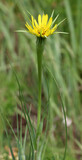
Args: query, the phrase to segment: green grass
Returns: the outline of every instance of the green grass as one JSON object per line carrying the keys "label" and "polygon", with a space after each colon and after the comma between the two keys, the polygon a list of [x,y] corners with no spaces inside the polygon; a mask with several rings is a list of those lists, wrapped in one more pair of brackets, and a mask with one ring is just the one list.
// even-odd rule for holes
{"label": "green grass", "polygon": [[[81,97],[82,84],[81,75],[82,65],[81,67],[82,59],[82,7],[81,0],[55,0],[57,1],[48,0],[44,1],[40,0],[33,0],[29,1],[25,0],[18,1],[18,0],[13,1],[11,0],[1,0],[0,3],[0,109],[5,117],[6,116],[11,124],[12,126],[13,117],[17,112],[21,115],[19,108],[17,110],[17,103],[20,107],[20,101],[18,100],[19,92],[17,81],[13,72],[13,68],[14,69],[20,83],[22,92],[24,96],[24,100],[26,104],[32,108],[36,112],[37,108],[37,95],[38,91],[37,82],[38,82],[37,75],[36,42],[36,38],[28,33],[16,33],[15,30],[21,29],[25,29],[25,25],[26,19],[28,22],[28,15],[27,10],[36,18],[39,13],[43,13],[43,11],[51,15],[53,9],[55,10],[54,19],[57,14],[61,14],[56,22],[59,22],[66,17],[66,21],[59,26],[58,31],[65,31],[69,33],[68,35],[59,35],[57,34],[47,39],[44,52],[43,59],[43,66],[42,89],[42,113],[46,112],[47,108],[47,101],[48,103],[48,108],[50,111],[49,126],[47,139],[46,146],[48,146],[44,148],[44,160],[46,159],[55,160],[53,159],[61,160],[64,152],[65,144],[65,128],[63,122],[63,115],[60,97],[59,92],[55,83],[51,76],[46,68],[47,65],[52,74],[56,79],[60,87],[61,92],[64,100],[67,117],[72,120],[72,124],[68,128],[68,143],[66,160],[82,160],[82,112],[81,103],[82,95]],[[4,148],[5,145],[7,145],[7,138],[5,138],[5,131],[0,115],[0,148]],[[10,133],[11,140],[11,144],[14,148],[15,143],[13,143],[13,136],[8,126],[7,128]],[[26,153],[28,153],[30,142],[29,138],[27,138]],[[44,131],[40,142],[41,144],[44,135]],[[33,121],[33,115],[31,113],[32,123]],[[4,117],[6,125],[7,127],[8,125]],[[36,114],[35,115],[35,122],[36,120]]]}

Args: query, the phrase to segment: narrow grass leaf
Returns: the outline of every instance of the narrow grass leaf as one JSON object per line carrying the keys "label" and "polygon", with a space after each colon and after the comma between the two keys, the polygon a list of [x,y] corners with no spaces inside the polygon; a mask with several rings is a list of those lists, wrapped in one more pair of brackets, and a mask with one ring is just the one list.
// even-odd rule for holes
{"label": "narrow grass leaf", "polygon": [[71,42],[74,52],[76,52],[76,45],[77,47],[76,43],[77,45],[75,31],[74,24],[73,20],[72,15],[70,4],[70,1],[68,0],[64,0],[66,12],[67,13],[67,17],[69,24],[70,34],[71,32],[70,36],[71,34]]}
{"label": "narrow grass leaf", "polygon": [[66,18],[64,19],[57,24],[57,27],[66,20]]}
{"label": "narrow grass leaf", "polygon": [[13,152],[12,147],[10,143],[9,137],[7,129],[5,125],[4,118],[3,119],[4,116],[2,112],[0,112],[0,113],[3,123],[5,130],[6,135],[8,140],[8,143],[12,157],[12,160],[16,160],[15,159]]}
{"label": "narrow grass leaf", "polygon": [[54,34],[70,34],[67,32],[54,32]]}
{"label": "narrow grass leaf", "polygon": [[65,160],[66,156],[67,146],[67,127],[66,116],[64,102],[60,91],[59,86],[54,76],[51,72],[47,66],[46,67],[46,68],[53,79],[59,91],[62,104],[63,114],[64,114],[65,126],[66,138],[65,149],[64,153],[63,160]]}
{"label": "narrow grass leaf", "polygon": [[14,32],[21,32],[19,33],[24,32],[29,32],[25,30],[17,30]]}
{"label": "narrow grass leaf", "polygon": [[53,21],[51,26],[53,26],[59,16],[59,14],[58,14]]}

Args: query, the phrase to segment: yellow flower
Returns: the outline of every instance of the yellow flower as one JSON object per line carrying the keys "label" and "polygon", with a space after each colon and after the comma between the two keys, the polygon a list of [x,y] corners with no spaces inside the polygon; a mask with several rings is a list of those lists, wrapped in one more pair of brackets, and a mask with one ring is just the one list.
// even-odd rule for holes
{"label": "yellow flower", "polygon": [[49,18],[49,21],[48,19],[48,15],[47,14],[43,14],[41,18],[41,16],[39,13],[38,18],[38,22],[35,20],[33,16],[31,16],[31,18],[32,28],[26,21],[25,27],[26,25],[26,27],[30,33],[36,35],[38,37],[44,37],[42,38],[48,37],[48,36],[53,34],[57,28],[57,24],[55,24],[52,28],[53,22],[52,17]]}

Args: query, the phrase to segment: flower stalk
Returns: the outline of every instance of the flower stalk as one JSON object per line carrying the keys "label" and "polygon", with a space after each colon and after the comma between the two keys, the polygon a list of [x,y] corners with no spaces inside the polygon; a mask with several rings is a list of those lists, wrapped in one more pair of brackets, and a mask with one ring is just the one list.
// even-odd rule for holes
{"label": "flower stalk", "polygon": [[44,48],[44,46],[45,42],[44,44],[45,38],[40,37],[39,39],[37,36],[37,45],[36,43],[37,47],[37,58],[38,72],[38,103],[37,116],[37,131],[38,129],[40,124],[41,114],[41,95],[42,81],[42,60]]}

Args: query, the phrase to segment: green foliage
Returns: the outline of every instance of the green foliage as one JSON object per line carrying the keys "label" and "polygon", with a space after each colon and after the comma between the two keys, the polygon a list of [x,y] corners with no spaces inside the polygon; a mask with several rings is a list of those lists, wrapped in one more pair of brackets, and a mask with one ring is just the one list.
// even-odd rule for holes
{"label": "green foliage", "polygon": [[[20,111],[17,107],[17,103],[20,107],[20,102],[18,98],[22,100],[24,104],[23,105],[33,106],[33,108],[37,109],[37,95],[38,91],[37,84],[37,73],[36,46],[36,40],[33,36],[28,33],[16,33],[15,31],[19,29],[25,29],[25,22],[28,21],[29,16],[27,10],[36,18],[39,13],[43,13],[43,11],[51,15],[53,9],[55,10],[54,15],[54,19],[59,13],[60,15],[57,20],[59,23],[62,19],[67,18],[67,20],[63,23],[62,23],[58,29],[58,31],[62,31],[70,33],[68,35],[63,35],[57,34],[47,39],[45,47],[45,51],[43,57],[43,68],[42,87],[43,85],[42,94],[42,115],[47,109],[47,103],[48,101],[49,117],[49,124],[48,124],[50,128],[47,133],[46,140],[42,156],[42,160],[60,160],[63,156],[65,144],[65,128],[63,122],[63,116],[60,97],[57,87],[46,68],[46,64],[52,74],[56,79],[60,87],[60,90],[64,100],[66,110],[67,118],[71,119],[72,123],[68,128],[68,147],[66,160],[81,160],[82,156],[82,124],[81,126],[82,118],[82,114],[81,101],[82,97],[81,95],[82,85],[81,74],[82,66],[81,68],[82,58],[82,5],[81,0],[54,0],[44,0],[46,1],[38,0],[30,0],[32,1],[24,0],[14,0],[1,0],[0,3],[0,110],[3,114],[6,125],[9,125],[5,118],[6,116],[12,123],[12,116],[14,116],[16,111],[20,115],[21,115]],[[6,142],[3,142],[5,135],[4,133],[5,131],[1,116],[0,117],[0,143],[1,147]],[[23,146],[27,156],[32,157],[32,152],[28,155],[30,148],[30,142],[29,138],[26,139],[26,135],[25,136]],[[19,89],[16,78],[13,72],[13,68],[14,69],[19,80],[23,96],[19,98]],[[28,121],[31,129],[30,133],[31,133],[30,137],[33,141],[33,131],[29,117],[28,111],[26,107],[24,107],[28,117]],[[44,130],[40,142],[40,148],[43,144],[41,143],[44,138]],[[26,149],[25,147],[25,143],[27,140]],[[25,115],[22,115],[24,118],[25,120]],[[31,116],[32,120],[34,118]],[[18,140],[21,141],[21,138]]]}

